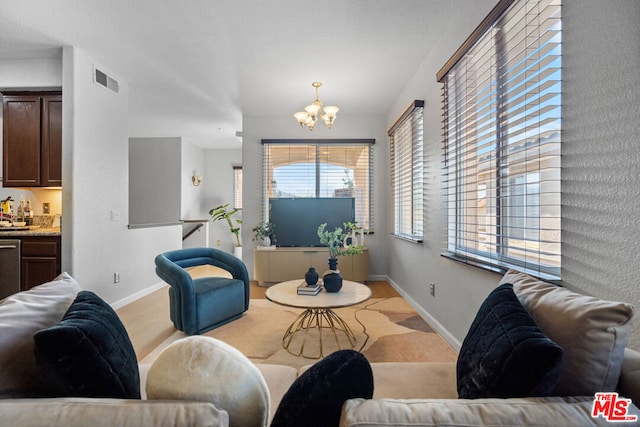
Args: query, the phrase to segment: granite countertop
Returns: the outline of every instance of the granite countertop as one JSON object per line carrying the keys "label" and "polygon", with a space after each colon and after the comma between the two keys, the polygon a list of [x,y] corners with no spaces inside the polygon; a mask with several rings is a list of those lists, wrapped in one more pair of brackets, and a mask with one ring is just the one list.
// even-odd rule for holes
{"label": "granite countertop", "polygon": [[41,236],[61,236],[60,227],[48,227],[30,226],[29,229],[14,230],[9,227],[0,227],[0,239],[7,237],[18,237]]}

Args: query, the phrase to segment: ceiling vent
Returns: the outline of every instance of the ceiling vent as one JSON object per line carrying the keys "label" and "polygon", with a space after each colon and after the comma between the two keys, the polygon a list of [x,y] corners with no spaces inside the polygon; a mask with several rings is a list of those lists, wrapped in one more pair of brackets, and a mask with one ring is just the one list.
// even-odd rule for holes
{"label": "ceiling vent", "polygon": [[115,93],[119,93],[119,86],[118,81],[113,78],[97,68],[94,67],[94,82],[99,85]]}

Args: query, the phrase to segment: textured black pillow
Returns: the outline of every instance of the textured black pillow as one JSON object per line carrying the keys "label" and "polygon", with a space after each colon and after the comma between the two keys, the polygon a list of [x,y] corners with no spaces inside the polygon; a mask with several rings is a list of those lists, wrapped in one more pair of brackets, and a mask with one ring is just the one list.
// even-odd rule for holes
{"label": "textured black pillow", "polygon": [[282,399],[273,419],[271,427],[325,427],[338,426],[342,407],[345,401],[352,398],[360,398],[371,399],[373,394],[373,376],[370,364],[362,354],[352,350],[341,350],[331,354],[308,369],[293,383]]}
{"label": "textured black pillow", "polygon": [[561,372],[563,349],[544,335],[515,295],[511,284],[505,284],[496,288],[482,304],[463,342],[457,362],[457,390],[460,398],[498,398],[540,396],[552,395]]}
{"label": "textured black pillow", "polygon": [[34,336],[35,345],[34,352],[36,361],[51,384],[51,397],[73,396],[84,397],[140,398],[140,379],[136,355],[127,333],[119,318],[110,306],[94,293],[89,291],[81,291],[58,325],[37,332]]}

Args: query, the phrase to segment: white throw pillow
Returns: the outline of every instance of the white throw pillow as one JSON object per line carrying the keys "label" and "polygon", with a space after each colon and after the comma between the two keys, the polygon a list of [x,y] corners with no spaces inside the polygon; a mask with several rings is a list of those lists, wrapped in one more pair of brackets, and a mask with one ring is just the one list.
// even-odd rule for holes
{"label": "white throw pillow", "polygon": [[221,341],[205,336],[189,336],[173,343],[162,351],[149,369],[146,386],[147,398],[155,400],[169,399],[212,402],[217,408],[228,412],[231,426],[246,427],[267,426],[270,408],[270,397],[267,385],[259,369],[237,349]]}
{"label": "white throw pillow", "polygon": [[562,347],[565,351],[561,377],[556,388],[556,394],[566,396],[578,395],[593,396],[595,392],[614,391],[619,379],[625,347],[627,343],[631,318],[633,314],[632,306],[625,303],[601,300],[594,297],[579,294],[562,287],[542,281],[520,272],[509,270],[499,284],[510,283],[514,285],[514,291],[523,305],[529,312],[545,335]]}
{"label": "white throw pillow", "polygon": [[12,295],[0,301],[0,398],[23,397],[35,397],[46,393],[48,387],[34,361],[34,346],[33,335],[38,331],[58,324],[78,293],[81,289],[80,285],[67,273],[63,273],[52,281],[35,287],[29,290]]}

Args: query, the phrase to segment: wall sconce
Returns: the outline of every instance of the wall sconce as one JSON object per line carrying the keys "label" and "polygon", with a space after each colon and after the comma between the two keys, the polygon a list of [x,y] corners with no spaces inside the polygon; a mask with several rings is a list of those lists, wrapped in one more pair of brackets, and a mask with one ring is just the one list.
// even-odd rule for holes
{"label": "wall sconce", "polygon": [[202,177],[201,175],[197,175],[197,173],[195,170],[192,176],[192,184],[195,186],[200,186],[200,185],[202,181]]}

